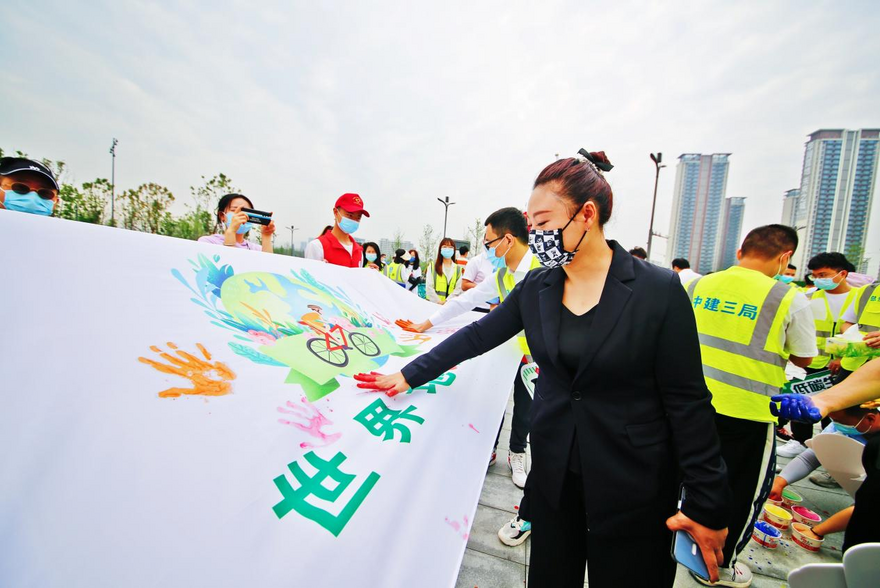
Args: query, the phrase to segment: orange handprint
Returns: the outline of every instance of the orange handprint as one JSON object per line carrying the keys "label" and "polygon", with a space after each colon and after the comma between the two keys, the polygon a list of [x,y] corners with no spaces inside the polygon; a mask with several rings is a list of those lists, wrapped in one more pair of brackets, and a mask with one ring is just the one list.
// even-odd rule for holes
{"label": "orange handprint", "polygon": [[150,349],[168,362],[167,364],[142,357],[137,358],[140,362],[144,363],[163,373],[175,375],[185,378],[191,381],[193,388],[170,388],[158,393],[160,398],[178,397],[185,395],[222,396],[231,393],[232,386],[229,382],[237,377],[228,366],[222,362],[218,361],[211,363],[212,357],[202,344],[196,344],[205,360],[180,349],[173,343],[168,341],[167,346],[175,351],[176,357],[156,346],[151,346]]}

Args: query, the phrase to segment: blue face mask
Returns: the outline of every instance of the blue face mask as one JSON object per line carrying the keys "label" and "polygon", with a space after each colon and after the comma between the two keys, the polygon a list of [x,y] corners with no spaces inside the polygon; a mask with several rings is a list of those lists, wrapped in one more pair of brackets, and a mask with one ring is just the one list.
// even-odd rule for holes
{"label": "blue face mask", "polygon": [[12,190],[5,190],[4,206],[8,210],[40,215],[49,216],[53,213],[54,203],[52,200],[46,200],[40,197],[37,192],[32,191],[25,194],[20,194]]}
{"label": "blue face mask", "polygon": [[496,271],[500,270],[506,266],[505,258],[506,252],[499,257],[496,252],[497,246],[493,246],[488,249],[487,257],[492,265],[494,270]]}
{"label": "blue face mask", "polygon": [[454,248],[441,248],[440,252],[443,257],[447,259],[451,259],[453,257],[454,253]]}
{"label": "blue face mask", "polygon": [[833,290],[837,288],[839,284],[834,281],[833,277],[831,278],[814,278],[813,282],[817,289],[822,290],[828,291]]}
{"label": "blue face mask", "polygon": [[850,437],[854,437],[862,435],[855,426],[849,426],[834,422],[835,430],[843,435]]}
{"label": "blue face mask", "polygon": [[365,256],[368,262],[375,262],[378,256],[374,253],[366,253]]}
{"label": "blue face mask", "polygon": [[775,277],[776,280],[786,284],[791,284],[794,280],[794,276],[790,276],[778,274]]}
{"label": "blue face mask", "polygon": [[359,222],[353,220],[346,217],[342,216],[338,223],[340,229],[345,233],[351,235],[357,231],[359,226]]}
{"label": "blue face mask", "polygon": [[252,223],[248,222],[246,222],[239,227],[237,231],[237,234],[244,234],[248,232],[252,227]]}

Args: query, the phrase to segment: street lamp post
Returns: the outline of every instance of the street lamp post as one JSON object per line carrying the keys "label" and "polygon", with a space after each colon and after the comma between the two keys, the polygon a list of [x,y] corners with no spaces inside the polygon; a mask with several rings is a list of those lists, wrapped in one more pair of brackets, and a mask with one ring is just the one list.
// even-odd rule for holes
{"label": "street lamp post", "polygon": [[115,157],[116,153],[115,152],[118,142],[116,138],[113,138],[111,147],[109,151],[112,156],[111,173],[111,226],[115,226]]}
{"label": "street lamp post", "polygon": [[294,250],[294,244],[293,246],[294,240],[294,230],[300,230],[293,225],[290,226],[285,228],[289,229],[291,233],[290,239],[291,255],[292,257]]}
{"label": "street lamp post", "polygon": [[655,183],[653,195],[652,207],[647,246],[647,259],[650,263],[651,258],[652,240],[654,233],[653,227],[655,215],[657,193],[658,187],[660,169],[667,166],[661,165],[662,159],[662,153],[658,152],[656,155],[652,153],[650,155],[651,160],[654,162],[656,171],[655,174]]}
{"label": "street lamp post", "polygon": [[446,238],[447,224],[448,211],[448,207],[454,204],[454,202],[450,202],[448,196],[446,196],[445,199],[438,197],[437,200],[441,202],[444,206],[445,210],[444,211],[444,223],[443,238]]}

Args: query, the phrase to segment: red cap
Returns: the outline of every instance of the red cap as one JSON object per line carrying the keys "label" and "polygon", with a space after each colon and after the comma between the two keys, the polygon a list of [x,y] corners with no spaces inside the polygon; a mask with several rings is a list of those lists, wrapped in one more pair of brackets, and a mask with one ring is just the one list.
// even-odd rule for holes
{"label": "red cap", "polygon": [[363,207],[363,200],[358,194],[352,193],[346,193],[339,197],[335,205],[337,208],[341,208],[350,213],[362,212],[365,216],[370,217],[370,214]]}

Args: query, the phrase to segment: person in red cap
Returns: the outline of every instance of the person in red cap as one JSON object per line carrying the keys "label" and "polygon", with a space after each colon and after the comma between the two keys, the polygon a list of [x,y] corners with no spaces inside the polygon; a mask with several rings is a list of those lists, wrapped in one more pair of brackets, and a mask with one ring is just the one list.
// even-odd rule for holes
{"label": "person in red cap", "polygon": [[362,248],[351,236],[357,231],[361,218],[370,215],[363,207],[363,200],[358,194],[346,193],[339,197],[333,210],[335,221],[333,228],[308,244],[305,253],[305,258],[321,261],[346,267],[362,267]]}

